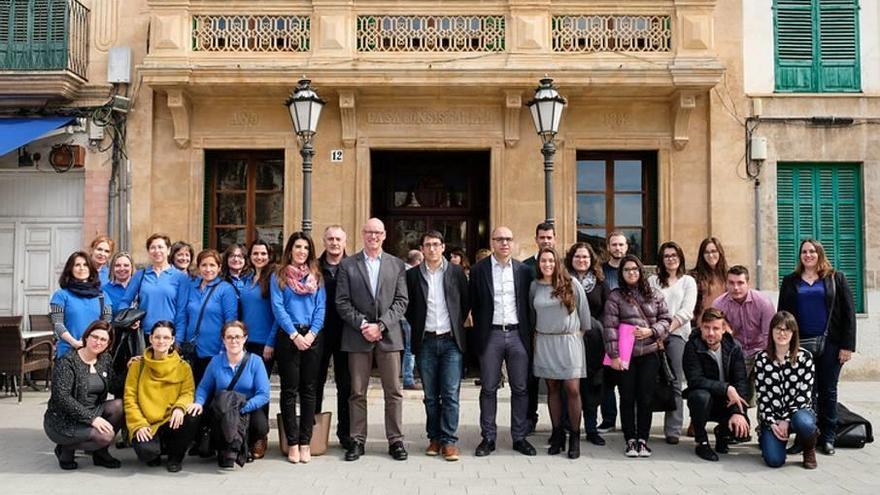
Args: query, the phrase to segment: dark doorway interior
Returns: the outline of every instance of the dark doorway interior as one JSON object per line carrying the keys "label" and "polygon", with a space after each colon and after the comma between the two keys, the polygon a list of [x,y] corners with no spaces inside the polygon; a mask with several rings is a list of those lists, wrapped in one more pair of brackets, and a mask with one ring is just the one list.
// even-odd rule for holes
{"label": "dark doorway interior", "polygon": [[445,237],[447,255],[453,248],[461,248],[471,261],[479,248],[488,247],[489,187],[490,152],[486,150],[468,151],[407,151],[371,150],[372,176],[372,215],[385,221],[387,234],[384,249],[391,254],[404,258],[408,250],[418,247],[421,234],[427,230],[439,230]]}

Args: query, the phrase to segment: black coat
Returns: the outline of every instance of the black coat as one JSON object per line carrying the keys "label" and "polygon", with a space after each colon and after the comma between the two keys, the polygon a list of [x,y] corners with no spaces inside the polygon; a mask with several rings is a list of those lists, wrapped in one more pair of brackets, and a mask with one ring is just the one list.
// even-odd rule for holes
{"label": "black coat", "polygon": [[[730,333],[725,332],[721,340],[722,358],[722,366],[725,371],[725,381],[720,380],[717,362],[709,352],[708,346],[703,340],[700,331],[694,331],[686,344],[683,356],[683,367],[688,387],[685,391],[685,395],[691,390],[706,390],[715,398],[726,397],[728,386],[733,386],[741,397],[745,398],[747,394],[747,377],[744,358],[741,347],[735,340]],[[739,412],[739,408],[735,405],[728,408],[731,414]]]}
{"label": "black coat", "polygon": [[339,265],[334,266],[326,264],[326,253],[322,253],[319,262],[321,267],[324,286],[326,293],[326,308],[325,312],[324,325],[320,333],[322,340],[322,346],[336,351],[340,349],[343,324],[335,303],[337,280]]}
{"label": "black coat", "polygon": [[[85,405],[88,399],[88,377],[90,373],[90,367],[79,356],[78,351],[72,350],[56,361],[53,372],[51,394],[44,420],[48,427],[61,434],[69,436],[73,436],[78,426],[90,426],[92,422],[100,413],[100,407],[89,408]],[[104,352],[99,356],[95,365],[96,372],[105,384],[105,391],[95,403],[99,405],[106,401],[108,391],[115,387],[119,388],[119,382],[112,368],[112,360],[108,352]]]}
{"label": "black coat", "polygon": [[[472,315],[474,323],[474,330],[477,334],[478,352],[482,354],[492,330],[492,322],[494,311],[494,293],[492,273],[492,255],[474,264],[471,269],[469,289]],[[527,352],[531,355],[532,330],[530,320],[530,312],[528,306],[529,287],[533,278],[533,270],[519,261],[512,259],[513,268],[517,318],[519,323],[519,335]]]}
{"label": "black coat", "polygon": [[[466,338],[464,332],[464,322],[470,310],[470,304],[467,278],[460,266],[446,262],[446,268],[443,276],[446,307],[449,314],[453,335],[460,351],[464,354],[466,347]],[[427,314],[427,305],[428,285],[424,275],[424,264],[408,269],[406,275],[407,288],[409,299],[406,314],[406,320],[410,323],[412,331],[411,338],[412,352],[417,355],[423,338]]]}
{"label": "black coat", "polygon": [[[823,281],[825,288],[825,306],[829,314],[828,331],[828,339],[837,344],[842,349],[855,351],[856,339],[856,323],[854,301],[852,292],[842,272],[834,271],[832,284],[832,277],[825,277]],[[784,310],[790,312],[800,324],[797,301],[800,276],[793,273],[784,277],[781,285],[778,302],[778,310]]]}

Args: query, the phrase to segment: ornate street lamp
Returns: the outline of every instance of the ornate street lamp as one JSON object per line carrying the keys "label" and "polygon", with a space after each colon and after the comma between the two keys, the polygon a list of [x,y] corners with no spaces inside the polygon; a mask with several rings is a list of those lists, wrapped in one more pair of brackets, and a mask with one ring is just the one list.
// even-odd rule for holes
{"label": "ornate street lamp", "polygon": [[312,141],[316,132],[322,108],[325,103],[310,86],[311,81],[307,79],[300,79],[295,90],[288,98],[285,103],[288,108],[295,132],[301,139],[301,148],[303,179],[302,231],[310,235],[312,229],[311,208],[311,184],[312,162],[314,151]]}
{"label": "ornate street lamp", "polygon": [[544,157],[545,187],[545,222],[554,224],[552,183],[553,159],[556,149],[554,140],[559,128],[562,112],[566,102],[565,98],[559,95],[551,79],[546,77],[540,80],[540,85],[535,91],[534,99],[527,103],[531,113],[536,130],[543,140],[543,146],[541,152]]}

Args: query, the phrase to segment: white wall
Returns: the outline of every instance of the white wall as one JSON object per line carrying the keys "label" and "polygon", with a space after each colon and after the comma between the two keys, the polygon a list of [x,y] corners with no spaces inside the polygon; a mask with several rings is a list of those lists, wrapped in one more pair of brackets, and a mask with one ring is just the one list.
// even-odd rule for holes
{"label": "white wall", "polygon": [[[774,71],[774,44],[772,0],[743,0],[743,27],[744,87],[748,96],[773,94],[775,86]],[[859,33],[860,41],[861,84],[864,95],[880,96],[880,0],[861,0],[859,13],[860,27]]]}

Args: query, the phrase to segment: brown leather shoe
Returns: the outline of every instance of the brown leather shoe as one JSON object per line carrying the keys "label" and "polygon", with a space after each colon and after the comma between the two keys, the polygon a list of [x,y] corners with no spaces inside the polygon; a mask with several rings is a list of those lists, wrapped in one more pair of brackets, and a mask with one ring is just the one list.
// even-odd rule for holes
{"label": "brown leather shoe", "polygon": [[255,459],[261,459],[264,457],[268,447],[267,443],[268,443],[267,437],[264,436],[256,441],[253,448],[252,454]]}
{"label": "brown leather shoe", "polygon": [[425,453],[428,456],[435,456],[439,455],[441,448],[440,442],[437,440],[431,440],[428,447],[426,448]]}
{"label": "brown leather shoe", "polygon": [[458,461],[460,456],[460,451],[455,445],[451,444],[447,444],[442,447],[441,451],[442,455],[446,461]]}
{"label": "brown leather shoe", "polygon": [[693,423],[691,422],[688,427],[686,431],[686,436],[691,438],[695,436]]}

